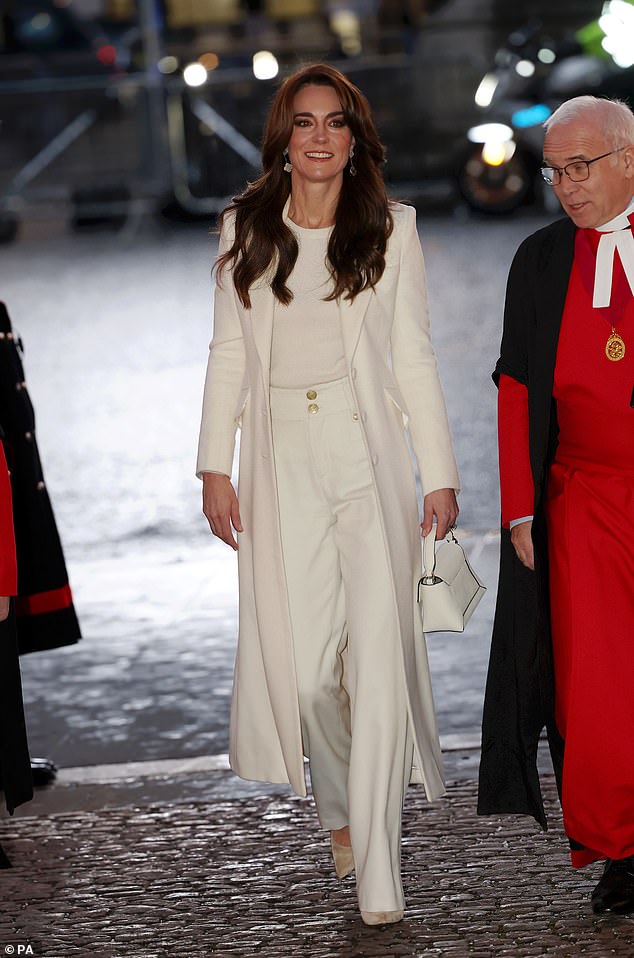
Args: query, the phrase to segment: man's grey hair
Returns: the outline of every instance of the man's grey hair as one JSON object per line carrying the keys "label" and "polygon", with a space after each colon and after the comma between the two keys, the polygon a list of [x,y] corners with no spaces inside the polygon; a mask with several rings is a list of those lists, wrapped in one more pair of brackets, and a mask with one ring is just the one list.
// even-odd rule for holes
{"label": "man's grey hair", "polygon": [[579,120],[585,120],[596,123],[610,146],[614,149],[634,144],[634,114],[628,104],[620,100],[594,97],[589,95],[584,95],[567,100],[558,107],[544,124],[544,129],[547,134],[554,126],[567,124]]}

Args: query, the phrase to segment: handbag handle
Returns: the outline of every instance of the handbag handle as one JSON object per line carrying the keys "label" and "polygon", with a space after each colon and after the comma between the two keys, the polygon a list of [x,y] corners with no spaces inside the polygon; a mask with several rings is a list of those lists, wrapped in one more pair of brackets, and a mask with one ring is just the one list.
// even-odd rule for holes
{"label": "handbag handle", "polygon": [[424,584],[433,584],[435,580],[436,554],[435,555],[436,535],[436,525],[433,525],[431,530],[423,541],[423,554],[424,574],[421,581]]}
{"label": "handbag handle", "polygon": [[[423,540],[423,554],[424,574],[420,582],[425,585],[432,585],[439,581],[435,575],[436,563],[436,553],[435,549],[437,540],[436,533],[437,526],[433,525],[431,531]],[[451,528],[447,534],[446,538],[450,537],[453,542],[459,545],[458,541],[455,536]]]}

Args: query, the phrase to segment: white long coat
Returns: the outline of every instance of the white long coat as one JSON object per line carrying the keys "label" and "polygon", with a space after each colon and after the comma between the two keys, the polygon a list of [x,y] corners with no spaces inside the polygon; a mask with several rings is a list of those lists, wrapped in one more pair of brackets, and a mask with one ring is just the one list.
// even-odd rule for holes
{"label": "white long coat", "polygon": [[[238,300],[229,271],[225,271],[215,294],[214,329],[205,386],[197,470],[231,473],[236,427],[241,426],[238,497],[244,531],[239,538],[239,634],[231,714],[230,761],[235,772],[246,779],[290,783],[297,794],[306,795],[306,787],[292,637],[282,553],[269,402],[269,383],[274,297],[265,281],[251,289],[251,309],[245,309]],[[405,433],[407,427],[418,465],[424,495],[439,488],[460,486],[430,333],[424,264],[413,207],[393,205],[394,227],[388,246],[385,271],[375,289],[361,292],[352,303],[339,302],[346,365],[371,461],[387,556],[392,573],[393,612],[401,639],[403,667],[415,747],[412,781],[423,782],[429,800],[443,793],[442,767],[425,644],[415,593],[422,563],[415,479]],[[221,253],[231,244],[233,225],[228,222],[219,241]]]}

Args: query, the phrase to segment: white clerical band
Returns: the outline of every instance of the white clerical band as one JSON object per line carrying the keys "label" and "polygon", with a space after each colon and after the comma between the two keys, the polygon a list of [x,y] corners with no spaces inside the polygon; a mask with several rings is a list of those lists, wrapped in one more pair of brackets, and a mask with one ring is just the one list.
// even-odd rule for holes
{"label": "white clerical band", "polygon": [[630,228],[609,232],[603,232],[600,238],[597,252],[595,274],[593,300],[593,307],[606,307],[610,305],[612,286],[612,277],[615,251],[617,251],[631,290],[634,296],[634,237]]}

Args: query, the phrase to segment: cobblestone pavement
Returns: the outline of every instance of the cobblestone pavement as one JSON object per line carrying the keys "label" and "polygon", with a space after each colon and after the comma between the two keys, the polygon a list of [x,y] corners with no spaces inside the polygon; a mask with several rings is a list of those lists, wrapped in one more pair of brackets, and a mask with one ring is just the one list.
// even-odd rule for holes
{"label": "cobblestone pavement", "polygon": [[429,806],[418,788],[410,789],[405,809],[403,871],[408,906],[404,922],[381,930],[364,927],[356,910],[353,880],[336,881],[324,834],[318,828],[310,800],[271,795],[239,800],[120,807],[93,813],[79,812],[2,822],[2,841],[19,866],[1,873],[0,954],[31,954],[53,958],[166,958],[172,956],[235,958],[388,958],[395,955],[410,958],[512,958],[632,956],[633,919],[591,916],[587,897],[601,866],[575,872],[568,865],[553,784],[549,779],[546,789],[552,831],[544,835],[527,819],[478,819],[474,814],[475,782],[453,783],[446,799]]}

